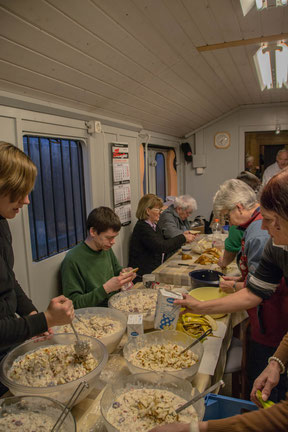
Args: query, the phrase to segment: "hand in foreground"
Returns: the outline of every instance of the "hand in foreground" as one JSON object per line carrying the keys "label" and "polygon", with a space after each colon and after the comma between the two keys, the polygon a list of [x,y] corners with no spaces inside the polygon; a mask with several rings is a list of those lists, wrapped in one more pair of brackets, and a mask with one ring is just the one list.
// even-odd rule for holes
{"label": "hand in foreground", "polygon": [[202,302],[198,300],[197,300],[191,296],[186,294],[183,294],[183,299],[181,300],[174,300],[174,304],[180,305],[185,308],[185,310],[180,312],[180,315],[182,315],[189,312],[190,313],[199,313],[198,307],[200,306]]}
{"label": "hand in foreground", "polygon": [[122,286],[126,284],[131,282],[135,277],[135,273],[120,273],[120,275],[118,276],[113,277],[106,282],[103,286],[107,294],[116,291],[120,290]]}
{"label": "hand in foreground", "polygon": [[75,316],[74,308],[72,301],[65,297],[66,296],[61,295],[61,296],[56,297],[51,300],[47,309],[44,313],[46,318],[48,328],[55,326],[67,324],[71,323]]}
{"label": "hand in foreground", "polygon": [[234,283],[234,281],[230,281],[224,280],[226,281],[221,281],[219,284],[220,290],[226,293],[233,293],[234,291],[234,287],[233,289]]}
{"label": "hand in foreground", "polygon": [[[163,426],[158,426],[150,430],[149,432],[189,432],[190,430],[190,424],[178,423],[169,423],[171,424],[161,425]],[[206,422],[202,422],[198,423],[196,420],[195,425],[196,426],[197,425],[199,429],[199,432],[207,432],[208,430],[208,423]]]}
{"label": "hand in foreground", "polygon": [[272,360],[254,382],[250,397],[253,402],[260,407],[262,407],[256,395],[257,390],[260,390],[262,393],[262,397],[264,401],[267,401],[270,395],[272,389],[278,384],[280,377],[280,366],[277,361]]}
{"label": "hand in foreground", "polygon": [[151,432],[189,432],[190,428],[190,424],[178,423],[171,423],[165,425],[157,426],[154,428],[149,431]]}

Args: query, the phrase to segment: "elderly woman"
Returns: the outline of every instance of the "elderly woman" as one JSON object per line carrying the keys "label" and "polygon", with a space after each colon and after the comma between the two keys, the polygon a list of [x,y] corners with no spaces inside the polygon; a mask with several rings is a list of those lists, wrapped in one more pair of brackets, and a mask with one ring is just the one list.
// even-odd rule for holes
{"label": "elderly woman", "polygon": [[[163,261],[164,254],[178,249],[186,242],[191,242],[194,238],[194,236],[188,232],[179,231],[181,232],[174,237],[169,239],[165,239],[158,225],[159,218],[163,205],[163,200],[153,194],[147,194],[140,199],[136,213],[138,220],[134,228],[130,244],[129,262],[129,266],[134,267],[139,267],[137,274],[140,276],[150,273],[158,267]],[[133,281],[136,282],[142,279],[138,277]]]}
{"label": "elderly woman", "polygon": [[[283,297],[285,290],[285,284],[278,282],[274,295],[263,302],[264,297],[250,289],[250,286],[244,287],[244,282],[249,274],[253,276],[260,261],[266,243],[269,238],[268,232],[263,227],[259,205],[254,191],[241,180],[232,179],[225,182],[220,187],[214,198],[214,208],[216,212],[225,213],[229,218],[231,224],[239,226],[244,232],[242,240],[240,262],[241,278],[226,278],[225,282],[220,282],[220,287],[227,292],[235,292],[226,298],[209,301],[199,302],[191,297],[183,300],[183,304],[195,313],[204,314],[233,312],[248,309],[251,325],[251,337],[249,355],[247,366],[247,377],[251,389],[254,380],[264,368],[268,358],[272,355],[288,328],[286,316],[288,308],[283,309]],[[285,396],[286,384],[284,376],[270,398],[276,402]]]}
{"label": "elderly woman", "polygon": [[[234,296],[239,300],[244,293],[246,299],[252,298],[269,299],[275,292],[282,277],[284,277],[286,284],[286,295],[287,293],[288,271],[288,168],[272,178],[263,191],[260,202],[263,219],[262,225],[263,229],[267,229],[271,237],[267,243],[259,265],[254,275],[249,275],[247,283],[247,292],[245,293],[246,288],[232,295],[225,298],[231,300]],[[288,401],[287,399],[266,410],[261,410],[220,420],[213,420],[196,424],[173,424],[156,427],[150,432],[218,432],[242,431],[249,432],[270,432],[274,431],[283,432],[288,431]],[[276,351],[268,360],[268,365],[255,381],[251,394],[252,400],[257,403],[256,391],[261,389],[263,399],[267,400],[271,391],[279,381],[281,374],[285,373],[288,363],[288,332]],[[183,305],[188,307],[189,303],[184,299]]]}
{"label": "elderly woman", "polygon": [[189,195],[181,195],[183,196],[176,197],[174,203],[171,205],[161,214],[158,225],[166,239],[175,237],[180,234],[190,229],[190,224],[187,218],[195,211],[197,210],[197,204],[194,198]]}
{"label": "elderly woman", "polygon": [[[225,248],[223,256],[219,259],[218,264],[220,267],[225,268],[235,259],[236,255],[240,252],[241,248],[241,242],[244,232],[244,231],[240,229],[235,225],[231,225],[230,227],[228,236],[225,241]],[[245,183],[253,189],[257,196],[261,184],[260,180],[254,175],[247,171],[243,171],[236,177]]]}

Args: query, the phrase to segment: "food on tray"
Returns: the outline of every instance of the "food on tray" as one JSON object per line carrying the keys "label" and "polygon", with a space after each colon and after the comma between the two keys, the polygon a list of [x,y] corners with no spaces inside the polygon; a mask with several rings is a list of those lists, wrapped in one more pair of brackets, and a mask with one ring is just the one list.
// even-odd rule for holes
{"label": "food on tray", "polygon": [[8,377],[12,380],[22,385],[34,387],[41,387],[54,386],[76,380],[84,376],[95,369],[99,365],[97,361],[91,353],[82,358],[78,357],[75,352],[73,345],[60,345],[57,344],[37,349],[17,358],[13,363],[11,368],[8,373]]}
{"label": "food on tray", "polygon": [[183,254],[182,252],[182,260],[187,260],[192,259],[192,256],[188,254]]}
{"label": "food on tray", "polygon": [[180,356],[180,352],[183,351],[184,347],[176,344],[169,343],[165,345],[155,344],[148,346],[142,348],[133,352],[130,357],[129,360],[133,365],[142,368],[157,371],[172,371],[179,370],[193,366],[198,360],[198,356],[189,350]]}
{"label": "food on tray", "polygon": [[[73,322],[74,326],[79,334],[85,335],[93,337],[100,339],[105,336],[111,335],[121,330],[122,326],[121,322],[112,319],[107,317],[94,315],[91,316],[88,312],[86,317],[85,313],[79,317],[81,321],[75,320]],[[57,333],[71,333],[72,330],[70,325],[65,325],[57,327]]]}
{"label": "food on tray", "polygon": [[115,399],[107,414],[107,419],[115,428],[121,432],[148,432],[154,427],[161,424],[178,422],[185,423],[190,423],[194,419],[198,419],[195,409],[191,406],[187,408],[178,414],[174,411],[188,401],[169,391],[161,389],[133,389],[126,391]]}
{"label": "food on tray", "polygon": [[[24,412],[20,413],[5,413],[1,419],[0,417],[0,432],[9,431],[9,432],[18,431],[25,432],[42,431],[44,432],[51,431],[55,424],[56,420],[51,417],[40,412]],[[63,430],[61,427],[59,431]]]}
{"label": "food on tray", "polygon": [[221,251],[218,249],[214,247],[212,248],[206,249],[203,253],[195,262],[195,263],[203,265],[212,264],[217,264],[218,261],[221,255]]}
{"label": "food on tray", "polygon": [[[187,313],[179,317],[177,325],[176,330],[181,331],[185,333],[194,338],[197,338],[211,327],[212,331],[216,331],[218,326],[215,320],[211,316],[207,315],[196,315],[191,313]],[[211,334],[213,337],[213,333],[211,333]]]}
{"label": "food on tray", "polygon": [[136,290],[128,294],[119,293],[110,298],[110,304],[118,310],[130,313],[137,313],[150,314],[151,312],[155,313],[157,297],[157,290]]}

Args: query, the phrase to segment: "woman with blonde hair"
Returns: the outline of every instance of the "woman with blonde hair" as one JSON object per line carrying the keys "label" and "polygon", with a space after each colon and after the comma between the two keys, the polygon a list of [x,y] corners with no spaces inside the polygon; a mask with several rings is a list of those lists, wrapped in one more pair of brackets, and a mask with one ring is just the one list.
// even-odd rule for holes
{"label": "woman with blonde hair", "polygon": [[157,225],[162,211],[163,203],[162,199],[153,194],[146,194],[140,199],[136,213],[136,216],[138,220],[134,228],[130,244],[129,263],[128,265],[132,267],[139,267],[138,276],[133,282],[138,282],[144,274],[149,274],[159,266],[164,261],[164,254],[172,251],[181,247],[184,243],[193,241],[194,237],[191,233],[186,233],[180,234],[173,238],[169,239],[165,239],[160,229]]}
{"label": "woman with blonde hair", "polygon": [[[74,311],[72,302],[63,296],[52,299],[46,311],[38,314],[37,309],[23,291],[16,279],[13,271],[14,259],[11,233],[6,219],[13,219],[19,212],[22,207],[29,204],[28,195],[33,188],[37,173],[36,166],[26,154],[13,145],[0,141],[0,360],[14,346],[34,336],[42,334],[48,331],[50,327],[70,323],[74,316]],[[6,390],[0,384],[0,393]]]}

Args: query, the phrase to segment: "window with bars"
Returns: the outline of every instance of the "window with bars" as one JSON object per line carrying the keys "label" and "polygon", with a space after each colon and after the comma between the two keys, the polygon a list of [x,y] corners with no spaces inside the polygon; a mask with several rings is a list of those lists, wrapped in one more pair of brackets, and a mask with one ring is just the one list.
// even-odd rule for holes
{"label": "window with bars", "polygon": [[25,135],[23,139],[24,150],[30,157],[37,167],[38,173],[34,189],[31,194],[29,208],[29,220],[33,261],[39,261],[71,248],[85,238],[86,232],[85,226],[86,215],[82,148],[81,141],[57,138],[40,137]]}

